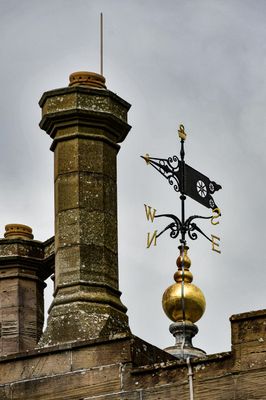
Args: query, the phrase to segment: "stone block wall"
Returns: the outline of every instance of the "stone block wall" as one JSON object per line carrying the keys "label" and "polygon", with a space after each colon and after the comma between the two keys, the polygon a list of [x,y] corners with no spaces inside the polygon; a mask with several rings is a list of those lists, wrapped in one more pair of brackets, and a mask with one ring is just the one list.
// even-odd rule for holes
{"label": "stone block wall", "polygon": [[[157,400],[161,399],[174,400],[190,400],[188,374],[188,367],[186,361],[179,361],[167,353],[131,335],[127,335],[118,339],[86,341],[49,347],[15,355],[0,358],[0,400],[45,400],[49,399],[58,400]],[[210,355],[200,359],[191,360],[193,382],[194,400],[266,400],[265,384],[266,380],[266,310],[231,316],[232,332],[232,351]]]}

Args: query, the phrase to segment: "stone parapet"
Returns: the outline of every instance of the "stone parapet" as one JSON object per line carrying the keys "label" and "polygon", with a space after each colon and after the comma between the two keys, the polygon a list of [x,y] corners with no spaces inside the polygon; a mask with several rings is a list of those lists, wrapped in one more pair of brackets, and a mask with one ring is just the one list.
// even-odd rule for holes
{"label": "stone parapet", "polygon": [[239,370],[246,368],[252,369],[261,367],[266,364],[266,310],[258,310],[234,315],[230,317],[232,336],[231,334],[232,342],[232,349],[235,359],[234,369]]}
{"label": "stone parapet", "polygon": [[[208,355],[204,357],[190,360],[190,370],[186,360],[179,360],[167,353],[132,335],[121,335],[120,338],[106,339],[97,339],[42,348],[25,353],[0,358],[0,398],[4,400],[22,400],[27,399],[44,400],[48,399],[59,400],[115,400],[119,399],[128,400],[138,400],[142,399],[153,400],[164,399],[171,400],[182,399],[187,400],[191,399],[190,391],[192,378],[192,391],[196,400],[218,400],[243,399],[266,400],[265,384],[266,376],[266,366],[264,342],[257,340],[256,356],[259,362],[254,364],[253,350],[242,352],[233,351]],[[263,326],[266,321],[265,311],[255,312],[231,317],[234,332],[237,328],[237,324],[252,319],[254,326],[258,325]],[[239,333],[231,340],[235,343],[239,341]],[[255,340],[255,336],[251,339],[251,343]]]}

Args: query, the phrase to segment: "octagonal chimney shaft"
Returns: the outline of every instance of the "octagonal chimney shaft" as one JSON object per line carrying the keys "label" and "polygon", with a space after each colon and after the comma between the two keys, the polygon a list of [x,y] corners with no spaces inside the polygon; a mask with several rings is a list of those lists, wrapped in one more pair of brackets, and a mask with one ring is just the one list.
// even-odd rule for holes
{"label": "octagonal chimney shaft", "polygon": [[130,129],[127,123],[127,115],[130,105],[115,94],[106,89],[104,77],[95,73],[79,72],[70,75],[70,87],[45,92],[39,103],[42,109],[42,119],[39,126],[48,133],[53,140],[51,149],[54,153],[55,217],[55,286],[54,301],[50,307],[47,328],[42,337],[39,345],[50,345],[72,341],[94,339],[128,333],[129,329],[125,306],[121,303],[118,285],[117,222],[117,190],[116,159],[120,144],[125,139]]}

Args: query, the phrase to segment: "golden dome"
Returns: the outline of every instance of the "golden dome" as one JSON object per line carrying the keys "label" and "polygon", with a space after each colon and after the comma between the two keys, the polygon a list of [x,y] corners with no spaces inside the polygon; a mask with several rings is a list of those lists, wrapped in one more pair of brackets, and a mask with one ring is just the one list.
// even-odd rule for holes
{"label": "golden dome", "polygon": [[[201,290],[196,285],[192,284],[193,276],[189,270],[191,262],[187,254],[188,248],[187,246],[179,246],[180,251],[180,255],[177,260],[178,271],[174,275],[175,283],[166,289],[163,295],[162,303],[164,311],[171,320],[175,322],[185,320],[193,322],[193,323],[199,320],[202,316],[205,310],[206,305],[205,298]],[[183,292],[183,301],[182,298],[182,265],[184,265],[184,274],[183,281],[184,279]]]}

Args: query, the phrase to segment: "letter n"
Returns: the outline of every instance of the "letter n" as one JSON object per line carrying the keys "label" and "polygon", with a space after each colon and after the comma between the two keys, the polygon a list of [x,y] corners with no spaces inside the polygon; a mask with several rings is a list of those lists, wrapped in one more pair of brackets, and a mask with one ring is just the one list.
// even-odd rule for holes
{"label": "letter n", "polygon": [[157,234],[157,230],[156,230],[152,233],[154,234],[148,233],[147,236],[147,248],[149,248],[153,243],[155,247],[156,246]]}

